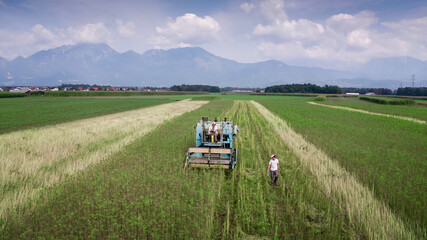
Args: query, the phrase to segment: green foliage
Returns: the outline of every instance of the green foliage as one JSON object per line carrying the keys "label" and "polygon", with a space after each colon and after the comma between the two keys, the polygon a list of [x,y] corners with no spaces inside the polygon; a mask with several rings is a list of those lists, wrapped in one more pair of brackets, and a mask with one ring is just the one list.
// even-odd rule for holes
{"label": "green foliage", "polygon": [[425,108],[413,106],[403,105],[389,105],[377,104],[369,102],[359,100],[357,98],[353,99],[332,99],[335,101],[328,101],[324,104],[331,105],[341,106],[364,110],[371,112],[380,113],[399,116],[409,117],[422,120],[427,121],[427,109]]}
{"label": "green foliage", "polygon": [[427,168],[425,157],[427,153],[426,143],[427,139],[425,125],[398,119],[323,107],[308,104],[303,100],[298,101],[282,100],[261,100],[260,103],[284,119],[299,133],[328,154],[333,159],[338,161],[348,171],[356,175],[359,180],[367,186],[371,188],[378,198],[386,203],[396,214],[407,222],[411,228],[419,232],[425,232],[427,208],[423,207],[427,204],[427,177],[425,169]]}
{"label": "green foliage", "polygon": [[398,100],[393,99],[379,98],[374,97],[370,97],[360,96],[359,99],[372,102],[374,103],[390,105],[414,105],[415,103],[415,101],[411,99],[396,99]]}
{"label": "green foliage", "polygon": [[148,96],[169,95],[198,95],[205,94],[207,93],[195,92],[186,92],[166,91],[50,91],[45,93],[45,96],[65,97],[74,96]]}
{"label": "green foliage", "polygon": [[45,91],[31,91],[30,96],[43,96],[45,93]]}
{"label": "green foliage", "polygon": [[192,97],[192,100],[195,101],[210,101],[218,99],[218,97],[214,96],[195,96],[197,97]]}
{"label": "green foliage", "polygon": [[342,89],[337,86],[332,86],[326,85],[323,87],[318,86],[314,84],[288,84],[286,85],[278,85],[272,86],[265,88],[265,92],[268,93],[317,93],[334,94],[338,94],[343,92]]}
{"label": "green foliage", "polygon": [[172,86],[171,89],[173,91],[193,91],[210,92],[219,92],[221,91],[219,87],[218,86],[200,85],[186,85],[184,84],[179,86],[177,85]]}
{"label": "green foliage", "polygon": [[390,89],[382,88],[343,88],[343,91],[346,92],[357,93],[361,94],[365,94],[371,92],[372,92],[379,95],[392,95],[393,93],[394,92]]}
{"label": "green foliage", "polygon": [[326,100],[326,98],[324,97],[318,97],[314,99],[314,101],[319,102],[325,102]]}
{"label": "green foliage", "polygon": [[250,93],[250,95],[267,96],[286,96],[303,97],[316,97],[317,95],[310,94],[296,93]]}
{"label": "green foliage", "polygon": [[398,88],[396,95],[414,96],[427,96],[427,88],[425,87],[411,88],[413,87],[407,87],[403,88]]}
{"label": "green foliage", "polygon": [[0,98],[11,98],[22,97],[26,97],[27,95],[26,93],[22,93],[6,92],[0,92]]}
{"label": "green foliage", "polygon": [[127,98],[58,98],[36,97],[27,97],[29,98],[9,99],[4,99],[0,101],[0,134],[13,131],[71,121],[119,112],[161,104],[173,101],[167,98],[143,98],[139,97]]}

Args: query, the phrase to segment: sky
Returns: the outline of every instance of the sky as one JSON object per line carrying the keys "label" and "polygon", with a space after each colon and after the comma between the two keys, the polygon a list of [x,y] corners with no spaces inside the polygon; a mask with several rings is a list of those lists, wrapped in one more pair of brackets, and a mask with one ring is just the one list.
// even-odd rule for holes
{"label": "sky", "polygon": [[264,61],[272,59],[279,60],[291,65],[312,66],[347,70],[354,66],[368,62],[371,58],[407,56],[427,61],[427,0],[421,0],[214,0],[123,0],[119,1],[107,0],[0,0],[0,56],[11,61],[18,56],[27,57],[39,51],[61,46],[86,42],[107,44],[119,52],[131,50],[141,53],[154,48],[163,49],[182,47],[201,47],[218,56],[246,63]]}

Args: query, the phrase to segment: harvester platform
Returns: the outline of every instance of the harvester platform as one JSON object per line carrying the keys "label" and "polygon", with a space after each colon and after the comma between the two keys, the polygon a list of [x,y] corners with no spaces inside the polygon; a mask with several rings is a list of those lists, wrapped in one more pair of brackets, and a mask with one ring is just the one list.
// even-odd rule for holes
{"label": "harvester platform", "polygon": [[233,141],[237,134],[238,130],[237,125],[233,125],[233,121],[227,121],[226,117],[223,121],[209,121],[207,117],[202,117],[202,119],[196,126],[196,147],[189,148],[184,165],[184,170],[187,166],[192,167],[198,167],[219,168],[234,169],[237,163],[237,150],[233,146]]}

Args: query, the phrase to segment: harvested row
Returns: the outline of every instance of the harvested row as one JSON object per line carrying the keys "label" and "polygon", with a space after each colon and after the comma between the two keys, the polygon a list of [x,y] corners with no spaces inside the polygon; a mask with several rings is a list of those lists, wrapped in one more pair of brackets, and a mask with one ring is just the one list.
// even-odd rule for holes
{"label": "harvested row", "polygon": [[[364,232],[357,229],[350,225],[344,211],[335,207],[334,200],[325,195],[321,186],[317,183],[315,178],[308,170],[304,168],[289,148],[285,146],[270,124],[257,110],[253,105],[246,101],[238,101],[227,116],[239,124],[240,131],[237,138],[238,160],[237,169],[232,172],[224,182],[223,193],[216,211],[216,220],[222,220],[217,231],[222,233],[222,238],[237,239],[256,239],[264,237],[270,239],[358,239],[364,237]],[[270,186],[270,179],[266,174],[269,158],[274,152],[280,160],[281,169],[278,186]]]}
{"label": "harvested row", "polygon": [[55,184],[85,168],[92,164],[98,163],[110,155],[118,151],[130,142],[152,130],[164,121],[198,108],[207,102],[199,101],[180,101],[153,107],[114,114],[36,129],[32,129],[0,135],[0,217],[5,216],[8,209],[18,209],[23,206],[27,199],[35,196],[41,189]]}
{"label": "harvested row", "polygon": [[232,101],[213,101],[198,109],[184,114],[164,123],[142,137],[137,139],[95,166],[81,171],[73,177],[42,191],[36,207],[29,211],[13,213],[3,221],[4,227],[0,218],[0,235],[8,239],[33,239],[37,238],[56,239],[202,239],[215,238],[216,234],[213,230],[216,223],[214,213],[217,201],[223,194],[220,190],[224,180],[224,171],[207,171],[196,169],[191,172],[184,172],[182,166],[187,149],[194,144],[194,124],[203,116],[221,116],[224,110],[232,107]]}
{"label": "harvested row", "polygon": [[351,223],[363,227],[370,239],[414,239],[415,237],[411,231],[405,228],[404,223],[392,213],[390,209],[382,202],[378,201],[370,190],[357,181],[354,177],[342,168],[314,145],[308,142],[300,135],[291,129],[284,120],[273,114],[259,103],[252,101],[260,112],[270,123],[274,128],[285,144],[291,148],[293,152],[297,155],[304,167],[309,169],[323,187],[330,197],[336,199],[340,207],[346,211]]}
{"label": "harvested row", "polygon": [[313,102],[309,102],[307,103],[319,106],[328,107],[332,108],[345,110],[350,111],[358,112],[368,114],[380,116],[391,117],[404,120],[410,121],[422,124],[423,124],[427,123],[425,121],[413,118],[400,116],[386,114],[371,112],[363,110],[346,107],[340,106],[326,105]]}

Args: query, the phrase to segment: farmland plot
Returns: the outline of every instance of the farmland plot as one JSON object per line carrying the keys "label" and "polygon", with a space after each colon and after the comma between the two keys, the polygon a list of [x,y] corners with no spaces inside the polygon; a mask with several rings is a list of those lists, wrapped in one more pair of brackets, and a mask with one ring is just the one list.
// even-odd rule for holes
{"label": "farmland plot", "polygon": [[350,222],[363,227],[370,239],[413,239],[414,235],[409,231],[406,230],[402,221],[394,216],[390,209],[381,202],[377,201],[371,191],[360,183],[351,175],[343,169],[335,162],[324,153],[295,132],[281,119],[270,112],[264,107],[258,103],[252,102],[258,109],[270,122],[275,128],[277,133],[281,138],[297,155],[305,167],[309,169],[316,177],[318,182],[325,188],[325,192],[332,198],[336,199],[337,204],[346,211],[349,216]]}
{"label": "farmland plot", "polygon": [[[350,226],[344,213],[334,206],[333,200],[327,198],[312,176],[299,163],[291,151],[284,146],[269,125],[250,103],[240,102],[233,105],[232,101],[213,101],[201,108],[178,117],[144,136],[95,167],[82,171],[73,178],[45,190],[33,210],[12,214],[4,225],[3,232],[7,238],[34,238],[39,237],[52,238],[139,239],[143,238],[156,239],[185,239],[256,238],[291,239],[300,238],[337,239],[359,238],[365,234]],[[233,171],[195,169],[181,170],[187,148],[194,145],[194,124],[204,115],[222,117],[226,116],[240,125],[241,132],[237,139],[239,155],[237,168]],[[266,169],[269,157],[273,151],[281,158],[282,172],[278,187],[271,188],[266,173]]]}
{"label": "farmland plot", "polygon": [[164,121],[184,113],[198,108],[207,102],[189,101],[181,101],[179,102],[166,104],[154,107],[114,114],[41,128],[8,133],[0,136],[0,217],[6,214],[7,209],[18,209],[23,206],[27,199],[35,196],[41,189],[61,181],[71,175],[101,161],[111,154],[116,152],[135,139],[149,132]]}
{"label": "farmland plot", "polygon": [[305,100],[288,100],[284,99],[275,101],[267,100],[259,100],[261,104],[287,121],[292,128],[310,142],[317,146],[348,171],[356,176],[358,180],[371,189],[377,199],[384,202],[400,218],[404,221],[407,228],[413,230],[418,237],[426,236],[426,220],[427,178],[425,157],[427,153],[427,132],[424,124],[390,118],[328,108],[307,104]]}
{"label": "farmland plot", "polygon": [[113,97],[94,98],[84,97],[79,98],[33,97],[25,97],[27,98],[3,99],[0,100],[0,134],[20,130],[67,122],[120,112],[127,111],[160,104],[169,103],[173,101],[172,97],[129,97],[125,98]]}
{"label": "farmland plot", "polygon": [[[400,116],[404,117],[408,117],[421,120],[423,121],[427,121],[427,109],[425,108],[415,106],[393,105],[385,105],[368,102],[363,101],[349,98],[353,101],[339,101],[340,98],[336,99],[332,98],[328,98],[328,100],[322,104],[333,106],[340,106],[357,109],[363,110],[371,112],[384,114]],[[328,101],[332,99],[334,101]]]}

